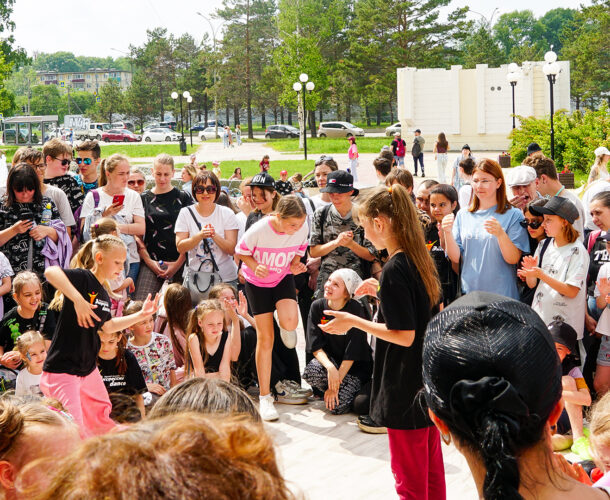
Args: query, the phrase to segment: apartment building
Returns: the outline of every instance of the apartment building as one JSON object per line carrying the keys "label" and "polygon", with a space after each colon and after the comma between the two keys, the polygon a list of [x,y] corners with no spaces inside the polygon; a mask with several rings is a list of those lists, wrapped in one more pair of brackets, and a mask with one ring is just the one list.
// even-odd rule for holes
{"label": "apartment building", "polygon": [[73,90],[77,90],[91,92],[98,92],[101,87],[110,79],[115,79],[119,84],[122,91],[124,91],[131,85],[132,73],[128,71],[124,71],[112,68],[92,68],[83,72],[67,72],[45,71],[37,71],[38,80],[40,84],[49,85],[56,85],[62,88],[70,87]]}

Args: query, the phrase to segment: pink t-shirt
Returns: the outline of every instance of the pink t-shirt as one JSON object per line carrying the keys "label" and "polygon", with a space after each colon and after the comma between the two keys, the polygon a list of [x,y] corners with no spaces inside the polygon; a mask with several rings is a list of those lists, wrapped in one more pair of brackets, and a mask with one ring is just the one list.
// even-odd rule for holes
{"label": "pink t-shirt", "polygon": [[351,144],[351,145],[348,150],[348,155],[349,159],[357,159],[359,156],[357,146],[356,144]]}
{"label": "pink t-shirt", "polygon": [[278,233],[272,226],[270,217],[265,217],[254,224],[246,231],[238,243],[236,249],[236,253],[252,257],[259,263],[267,266],[269,273],[265,278],[258,278],[248,266],[243,265],[241,269],[245,279],[250,283],[256,286],[268,288],[277,286],[285,276],[291,273],[290,264],[295,255],[303,256],[306,252],[308,240],[308,227],[306,223],[294,234]]}

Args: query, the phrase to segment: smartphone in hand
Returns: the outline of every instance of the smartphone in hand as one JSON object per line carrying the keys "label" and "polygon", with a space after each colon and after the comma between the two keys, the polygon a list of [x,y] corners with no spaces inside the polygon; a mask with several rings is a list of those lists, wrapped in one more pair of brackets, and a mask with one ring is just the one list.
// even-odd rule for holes
{"label": "smartphone in hand", "polygon": [[124,203],[125,195],[123,194],[119,195],[114,195],[112,201],[113,204],[116,205],[123,205]]}

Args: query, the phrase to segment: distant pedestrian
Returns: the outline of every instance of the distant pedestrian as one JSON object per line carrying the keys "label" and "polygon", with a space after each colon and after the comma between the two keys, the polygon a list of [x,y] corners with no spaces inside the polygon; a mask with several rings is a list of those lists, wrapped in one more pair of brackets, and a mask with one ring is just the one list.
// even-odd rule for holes
{"label": "distant pedestrian", "polygon": [[237,145],[240,146],[242,145],[241,134],[241,129],[240,124],[237,124],[235,127],[235,133],[236,137]]}
{"label": "distant pedestrian", "polygon": [[351,136],[347,138],[350,143],[350,146],[348,150],[348,159],[349,166],[348,170],[349,170],[353,177],[354,182],[358,182],[357,166],[358,168],[358,159],[359,155],[355,137]]}
{"label": "distant pedestrian", "polygon": [[406,152],[406,143],[401,137],[400,131],[394,134],[395,139],[392,141],[391,146],[395,161],[395,165],[400,168],[400,167],[404,168],[404,159]]}
{"label": "distant pedestrian", "polygon": [[229,147],[229,135],[228,128],[226,125],[223,130],[223,148],[225,148],[225,149]]}
{"label": "distant pedestrian", "polygon": [[425,139],[421,135],[421,129],[416,129],[414,133],[414,138],[412,148],[412,153],[414,164],[414,176],[417,176],[418,164],[418,160],[421,167],[421,177],[425,177],[424,164],[424,159],[423,148],[425,143]]}
{"label": "distant pedestrian", "polygon": [[476,161],[475,157],[472,154],[470,146],[468,144],[464,144],[461,151],[461,156],[457,157],[453,165],[452,172],[452,183],[455,188],[460,192],[461,187],[465,185],[466,182],[460,175],[459,169],[461,161],[467,158],[470,158],[474,161]]}
{"label": "distant pedestrian", "polygon": [[269,155],[265,155],[259,164],[260,168],[260,172],[268,172],[270,163],[269,160]]}
{"label": "distant pedestrian", "polygon": [[[449,146],[448,142],[444,133],[442,131],[438,136],[433,150],[435,154],[435,158],[437,161],[437,179],[441,184],[445,184],[445,171],[447,163],[448,157],[447,153]],[[423,171],[423,162],[422,164],[422,173]]]}
{"label": "distant pedestrian", "polygon": [[228,135],[228,143],[229,147],[234,147],[233,139],[233,135],[230,126],[226,126],[227,131]]}

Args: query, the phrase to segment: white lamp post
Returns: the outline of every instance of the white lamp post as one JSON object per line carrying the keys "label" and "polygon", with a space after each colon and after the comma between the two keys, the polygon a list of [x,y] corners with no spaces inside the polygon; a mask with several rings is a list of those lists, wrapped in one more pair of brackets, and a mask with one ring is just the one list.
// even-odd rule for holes
{"label": "white lamp post", "polygon": [[553,120],[554,110],[554,85],[556,81],[556,78],[560,70],[559,64],[557,62],[557,54],[552,51],[552,45],[550,50],[544,55],[545,63],[542,69],[543,72],[547,77],[550,87],[550,115],[551,137],[551,157],[554,161],[554,124]]}
{"label": "white lamp post", "polygon": [[304,155],[305,161],[307,158],[307,120],[306,97],[307,91],[311,92],[314,90],[315,86],[314,82],[308,80],[308,75],[302,72],[299,76],[300,81],[293,83],[292,89],[297,93],[297,98],[300,105],[299,95],[302,91],[302,114],[304,123],[302,132],[304,151]]}
{"label": "white lamp post", "polygon": [[522,72],[519,66],[515,63],[509,63],[508,70],[507,79],[511,86],[512,94],[512,128],[514,129],[516,128],[515,119],[515,86],[522,76]]}

